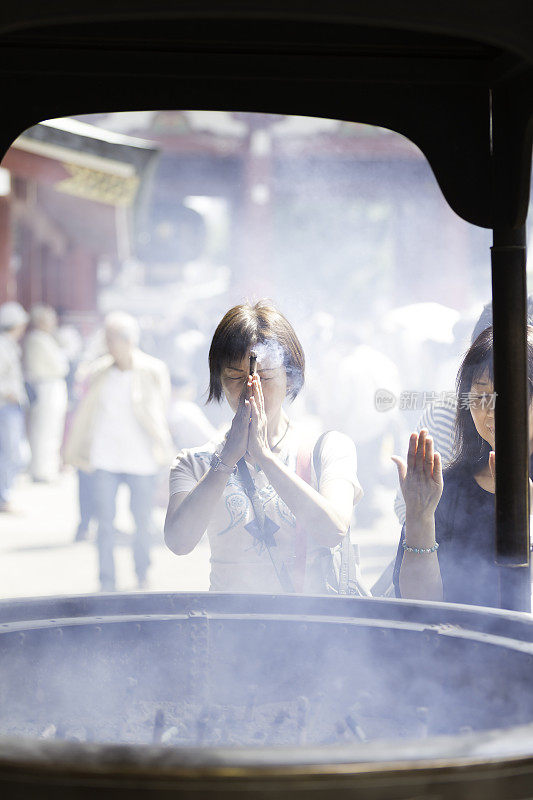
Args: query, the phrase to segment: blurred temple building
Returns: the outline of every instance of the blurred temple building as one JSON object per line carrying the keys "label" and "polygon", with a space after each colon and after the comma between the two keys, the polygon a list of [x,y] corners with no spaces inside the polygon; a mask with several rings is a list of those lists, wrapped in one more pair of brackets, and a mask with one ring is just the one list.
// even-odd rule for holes
{"label": "blurred temple building", "polygon": [[[287,309],[300,302],[302,316],[313,302],[337,315],[352,314],[354,307],[379,313],[412,302],[432,301],[468,307],[481,284],[488,287],[489,263],[483,231],[461,221],[446,205],[426,160],[415,145],[398,134],[375,127],[339,121],[263,114],[193,111],[152,111],[86,115],[82,118],[47,121],[28,130],[15,141],[2,162],[5,189],[0,199],[0,299],[16,298],[26,306],[45,301],[79,321],[96,314],[107,291],[109,308],[121,297],[124,308],[134,313],[163,313],[157,305],[171,297],[175,314],[212,296],[222,296],[231,288],[232,297],[269,295]],[[165,292],[169,285],[178,287],[174,295]],[[133,294],[132,286],[151,287]]]}
{"label": "blurred temple building", "polygon": [[146,180],[157,156],[157,150],[152,144],[119,134],[109,132],[73,119],[45,121],[24,132],[12,145],[3,159],[0,181],[0,300],[17,299],[27,308],[36,303],[47,303],[84,329],[84,322],[90,325],[97,309],[98,275],[100,270],[118,271],[122,262],[131,256],[132,229]]}

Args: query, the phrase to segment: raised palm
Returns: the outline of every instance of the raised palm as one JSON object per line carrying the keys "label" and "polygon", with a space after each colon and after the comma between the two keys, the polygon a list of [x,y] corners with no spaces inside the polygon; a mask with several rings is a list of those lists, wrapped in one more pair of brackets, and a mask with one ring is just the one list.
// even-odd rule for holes
{"label": "raised palm", "polygon": [[397,464],[400,486],[406,506],[406,516],[414,518],[426,517],[434,514],[443,490],[442,467],[440,454],[433,449],[433,441],[426,430],[422,429],[419,434],[415,433],[411,434],[407,456],[407,462],[395,455],[391,458]]}

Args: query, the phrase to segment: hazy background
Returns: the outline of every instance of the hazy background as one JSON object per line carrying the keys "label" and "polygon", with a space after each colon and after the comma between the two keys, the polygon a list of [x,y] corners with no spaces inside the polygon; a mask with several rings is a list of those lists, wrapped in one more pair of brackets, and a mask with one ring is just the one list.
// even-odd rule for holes
{"label": "hazy background", "polygon": [[[398,134],[364,125],[320,119],[225,112],[169,111],[88,115],[33,129],[16,141],[2,162],[2,223],[6,237],[0,278],[3,299],[18,299],[26,308],[43,301],[58,309],[71,362],[71,412],[76,408],[75,369],[101,352],[100,324],[106,312],[119,309],[137,316],[142,329],[141,347],[167,362],[174,384],[174,400],[195,404],[216,429],[231,419],[227,408],[204,406],[208,380],[207,353],[212,334],[224,311],[239,302],[269,297],[289,319],[303,343],[308,365],[306,385],[289,414],[321,429],[339,428],[353,438],[359,451],[359,475],[366,495],[354,520],[353,537],[361,546],[363,572],[371,583],[388,563],[397,544],[399,528],[392,508],[397,476],[389,455],[406,450],[408,435],[427,403],[454,389],[455,373],[481,309],[490,299],[490,232],[465,223],[446,205],[429,165],[417,147]],[[77,515],[75,475],[67,469],[54,486],[34,486],[23,474],[18,484],[19,515],[0,518],[0,545],[4,550],[0,575],[2,596],[96,591],[96,558],[91,541],[73,544]],[[154,565],[149,585],[154,589],[207,589],[208,551],[204,543],[189,557],[177,558],[163,549],[161,535],[166,479],[163,475],[154,527]],[[133,588],[129,553],[119,544],[119,586]],[[122,500],[116,522],[126,542],[132,525]],[[388,412],[375,408],[375,391],[385,389],[394,397]],[[176,448],[183,446],[179,424],[175,432]]]}

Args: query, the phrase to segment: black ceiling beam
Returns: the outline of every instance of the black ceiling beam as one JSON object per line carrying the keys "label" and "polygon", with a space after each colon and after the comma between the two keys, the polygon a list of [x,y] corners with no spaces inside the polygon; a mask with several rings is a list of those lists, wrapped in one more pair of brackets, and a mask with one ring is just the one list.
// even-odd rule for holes
{"label": "black ceiling beam", "polygon": [[21,130],[47,118],[110,111],[176,108],[203,108],[322,116],[378,125],[400,132],[418,145],[426,156],[449,203],[460,216],[475,224],[491,227],[489,147],[489,91],[482,86],[447,85],[443,86],[379,83],[369,86],[366,82],[353,81],[340,70],[336,78],[322,74],[320,69],[305,71],[284,64],[279,76],[269,69],[268,59],[252,61],[246,70],[244,62],[234,59],[210,58],[199,68],[194,66],[193,57],[179,57],[170,70],[164,64],[154,82],[145,75],[139,82],[151,86],[148,94],[131,75],[110,74],[47,74],[45,67],[39,75],[21,72],[11,77],[0,73],[0,90],[5,102],[17,106],[21,96],[31,98],[31,103],[21,107],[17,117],[6,120],[1,132],[0,143],[4,152]]}
{"label": "black ceiling beam", "polygon": [[[512,228],[524,223],[527,206],[533,108],[533,9],[530,0],[431,0],[408,0],[330,0],[327,5],[317,0],[190,0],[127,0],[81,2],[20,0],[0,8],[0,89],[8,107],[18,112],[4,123],[0,145],[5,150],[20,130],[48,117],[109,111],[196,108],[321,116],[378,125],[403,133],[423,150],[451,207],[468,222],[487,227],[503,222]],[[492,100],[493,124],[505,127],[507,180],[500,180],[498,197],[494,197],[490,133]]]}
{"label": "black ceiling beam", "polygon": [[533,23],[530,0],[442,0],[407,0],[400,3],[396,0],[331,0],[326,4],[321,0],[202,0],[116,0],[112,3],[107,0],[95,0],[73,3],[69,0],[47,0],[46,4],[36,0],[19,0],[16,4],[3,4],[0,10],[0,33],[29,30],[61,25],[113,21],[136,21],[141,24],[146,20],[225,20],[229,23],[243,21],[247,23],[273,21],[281,25],[292,22],[305,24],[311,22],[396,29],[400,31],[436,33],[490,43],[517,53],[527,60],[533,59]]}

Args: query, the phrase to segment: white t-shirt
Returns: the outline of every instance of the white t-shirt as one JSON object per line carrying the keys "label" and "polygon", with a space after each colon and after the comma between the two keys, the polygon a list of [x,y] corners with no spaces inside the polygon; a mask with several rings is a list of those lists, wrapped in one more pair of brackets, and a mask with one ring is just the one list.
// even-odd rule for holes
{"label": "white t-shirt", "polygon": [[134,412],[132,400],[132,381],[133,373],[130,369],[122,371],[113,365],[109,370],[100,392],[98,410],[96,415],[91,448],[91,464],[94,469],[102,469],[110,472],[140,475],[152,475],[157,473],[159,468],[152,452],[152,444],[149,436],[138,420]]}
{"label": "white t-shirt", "polygon": [[[228,479],[222,496],[214,508],[207,530],[211,551],[211,590],[216,591],[281,593],[282,589],[267,548],[254,527],[254,511],[238,475],[232,474]],[[262,502],[265,514],[278,528],[274,534],[275,547],[271,548],[278,568],[284,564],[290,574],[296,563],[296,521],[294,515],[269,483],[265,473],[257,466],[248,466]],[[354,442],[344,434],[332,431],[324,438],[320,454],[320,487],[333,478],[347,479],[354,487],[354,504],[359,501],[363,493],[357,477],[357,457]],[[208,442],[204,447],[182,450],[177,456],[170,474],[170,495],[191,491],[209,468],[212,454],[222,448],[222,442]],[[291,470],[295,471],[300,442],[306,440],[292,424],[283,442],[278,456]],[[311,560],[313,550],[319,548],[309,536],[307,540],[307,558]],[[317,478],[311,465],[311,484],[317,489]]]}
{"label": "white t-shirt", "polygon": [[37,329],[31,331],[26,338],[24,345],[24,362],[28,381],[35,382],[64,379],[69,369],[68,360],[63,350],[53,336],[49,333]]}

